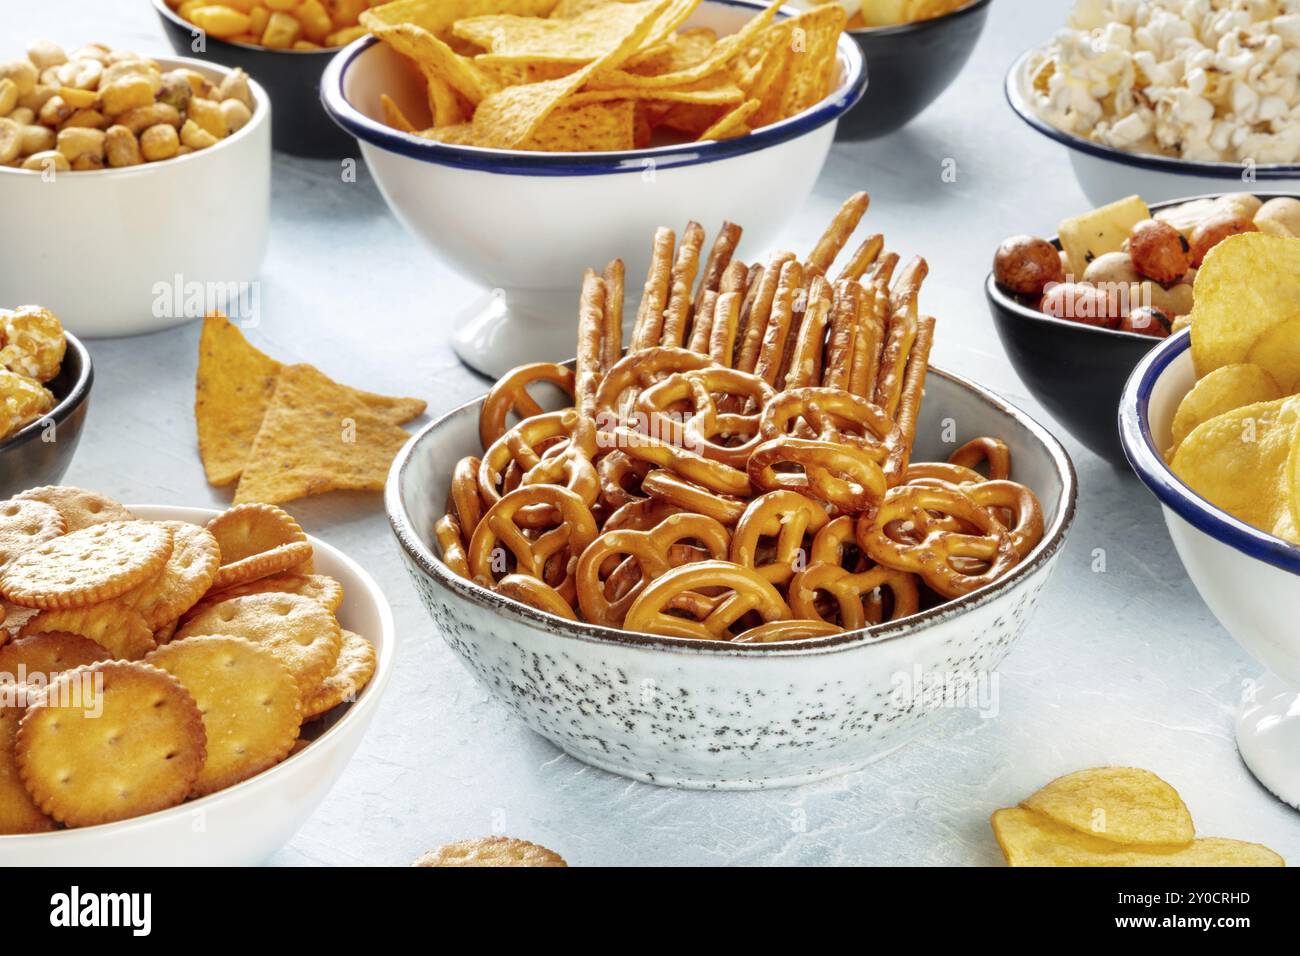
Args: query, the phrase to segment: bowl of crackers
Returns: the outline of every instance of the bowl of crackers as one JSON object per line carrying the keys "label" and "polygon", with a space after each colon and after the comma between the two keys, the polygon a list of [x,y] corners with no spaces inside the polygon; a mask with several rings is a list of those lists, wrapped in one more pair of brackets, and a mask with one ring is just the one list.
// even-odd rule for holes
{"label": "bowl of crackers", "polygon": [[963,705],[978,707],[979,690],[1027,626],[1074,517],[1075,478],[1068,454],[1043,427],[979,385],[928,364],[937,322],[918,307],[928,267],[920,256],[903,261],[877,233],[850,244],[869,199],[852,195],[807,255],[779,252],[751,267],[731,252],[726,223],[704,258],[705,230],[691,222],[679,237],[662,227],[629,340],[623,340],[619,261],[586,273],[580,293],[577,360],[530,363],[501,378],[484,399],[468,403],[421,431],[395,460],[386,493],[389,518],[418,592],[441,634],[480,682],[538,733],[581,761],[661,786],[740,789],[793,785],[848,772],[904,743],[916,730]]}
{"label": "bowl of crackers", "polygon": [[57,316],[41,306],[21,306],[15,309],[0,308],[0,495],[11,496],[38,482],[57,483],[68,469],[80,439],[94,377],[91,356],[83,344],[64,330]]}
{"label": "bowl of crackers", "polygon": [[13,865],[248,865],[262,861],[289,840],[337,780],[367,729],[391,672],[395,635],[390,608],[373,579],[349,557],[305,532],[289,514],[272,505],[238,505],[226,511],[162,506],[126,506],[91,490],[45,485],[0,502],[0,742],[0,854]]}
{"label": "bowl of crackers", "polygon": [[461,359],[493,377],[532,359],[562,360],[572,351],[573,284],[584,268],[616,251],[638,275],[649,265],[652,250],[644,241],[662,221],[745,221],[756,246],[769,244],[808,197],[828,154],[838,118],[860,98],[867,83],[860,50],[843,33],[847,15],[837,3],[798,12],[736,0],[579,0],[502,4],[499,12],[466,17],[447,4],[402,0],[361,15],[373,34],[340,51],[321,83],[326,110],[360,142],[362,153],[395,215],[449,264],[485,291],[459,315],[445,316]]}
{"label": "bowl of crackers", "polygon": [[172,327],[219,308],[247,321],[256,320],[260,294],[256,281],[268,243],[270,196],[270,98],[245,72],[194,59],[154,57],[98,44],[66,49],[50,41],[35,41],[16,59],[0,61],[0,209],[28,227],[0,232],[0,303],[38,302],[51,308],[69,330],[83,337],[134,335]]}

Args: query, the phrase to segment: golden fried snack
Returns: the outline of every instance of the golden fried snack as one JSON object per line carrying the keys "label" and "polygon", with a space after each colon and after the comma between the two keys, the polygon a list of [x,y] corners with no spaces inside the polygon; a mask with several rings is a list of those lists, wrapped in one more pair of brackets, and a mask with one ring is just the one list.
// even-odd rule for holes
{"label": "golden fried snack", "polygon": [[[837,564],[813,563],[790,580],[789,600],[792,613],[801,618],[812,620],[824,620],[816,602],[817,593],[824,592],[830,594],[838,607],[840,628],[851,630],[888,620],[897,620],[915,613],[919,607],[919,596],[915,576],[880,565],[858,573],[851,573]],[[887,611],[882,596],[882,591],[888,591],[892,599]]]}
{"label": "golden fried snack", "polygon": [[[516,572],[530,575],[554,587],[569,604],[576,600],[575,567],[577,559],[598,534],[595,520],[583,499],[568,489],[550,484],[526,485],[503,497],[488,510],[471,538],[467,553],[469,569],[473,580],[490,587],[507,572],[497,570],[497,550],[499,546],[513,556]],[[517,517],[524,508],[540,506],[556,516],[554,526],[529,539],[517,522]]]}
{"label": "golden fried snack", "polygon": [[668,347],[683,347],[687,322],[693,299],[692,290],[699,265],[699,257],[704,238],[704,231],[700,224],[692,221],[684,231],[670,275],[670,295],[663,315],[661,344]]}
{"label": "golden fried snack", "polygon": [[[729,630],[739,621],[753,612],[765,623],[791,618],[790,610],[775,587],[754,571],[726,561],[703,561],[673,569],[650,584],[632,605],[625,620],[626,629],[645,633],[708,640],[725,640],[732,636]],[[724,594],[685,604],[679,599],[688,595],[700,596],[699,589],[724,589]],[[688,609],[697,613],[694,619],[667,612]]]}
{"label": "golden fried snack", "polygon": [[601,378],[602,344],[605,303],[607,292],[604,281],[589,268],[585,274],[580,298],[578,348],[575,377],[575,404],[579,414],[588,417],[594,415],[596,391]]}
{"label": "golden fried snack", "polygon": [[624,308],[624,264],[621,259],[614,259],[607,265],[602,277],[605,285],[606,295],[603,313],[604,320],[601,339],[601,352],[600,367],[601,375],[607,374],[622,356],[622,328]]}
{"label": "golden fried snack", "polygon": [[663,335],[664,311],[668,303],[673,266],[673,253],[676,243],[675,232],[662,226],[655,233],[652,246],[652,258],[634,326],[633,341],[633,350],[638,351],[660,345]]}
{"label": "golden fried snack", "polygon": [[833,635],[842,632],[839,627],[822,621],[812,620],[780,620],[762,624],[743,632],[733,639],[732,643],[741,644],[762,644],[796,640]]}
{"label": "golden fried snack", "polygon": [[845,245],[868,208],[870,200],[867,192],[858,192],[845,201],[808,257],[807,266],[810,272],[824,276],[833,262]]}
{"label": "golden fried snack", "polygon": [[34,379],[0,368],[0,439],[7,438],[36,421],[54,409],[56,403],[53,394]]}
{"label": "golden fried snack", "polygon": [[[828,522],[827,514],[819,503],[792,491],[774,491],[753,499],[736,525],[729,553],[731,562],[755,571],[766,580],[778,586],[786,585],[798,570],[805,551],[805,537],[819,532]],[[776,538],[775,546],[765,558],[760,559],[760,547],[765,539]]]}
{"label": "golden fried snack", "polygon": [[88,526],[107,522],[132,520],[135,516],[119,503],[100,493],[70,486],[45,486],[27,490],[14,497],[15,501],[38,501],[53,507],[64,518],[67,532],[76,531]]}
{"label": "golden fried snack", "polygon": [[999,439],[988,437],[979,437],[968,442],[956,450],[949,458],[948,463],[973,470],[981,463],[986,464],[989,480],[1004,480],[1009,478],[1011,471],[1010,451],[1006,443]]}
{"label": "golden fried snack", "polygon": [[577,620],[577,616],[568,602],[559,592],[538,578],[525,574],[510,574],[501,579],[492,589],[498,593],[531,607],[573,620]]}
{"label": "golden fried snack", "polygon": [[573,399],[575,392],[575,373],[564,366],[547,362],[539,362],[518,367],[496,382],[485,399],[480,416],[480,440],[483,450],[487,449],[504,435],[510,414],[514,412],[522,420],[542,414],[543,409],[525,389],[534,382],[548,382],[559,387]]}
{"label": "golden fried snack", "polygon": [[39,383],[48,382],[58,375],[66,350],[66,337],[60,321],[49,310],[39,306],[25,305],[11,311],[0,310],[0,367]]}
{"label": "golden fried snack", "polygon": [[567,867],[567,863],[557,854],[547,848],[521,840],[497,836],[449,844],[425,854],[413,863],[412,867]]}

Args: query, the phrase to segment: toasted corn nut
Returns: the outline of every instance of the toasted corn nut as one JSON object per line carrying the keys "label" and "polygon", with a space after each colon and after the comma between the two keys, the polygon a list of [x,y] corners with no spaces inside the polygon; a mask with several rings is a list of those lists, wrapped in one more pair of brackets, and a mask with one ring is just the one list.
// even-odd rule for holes
{"label": "toasted corn nut", "polygon": [[71,163],[71,169],[74,171],[96,171],[104,168],[104,161],[103,157],[92,154],[84,154]]}
{"label": "toasted corn nut", "polygon": [[20,98],[33,92],[36,86],[39,73],[38,69],[29,61],[23,60],[15,60],[5,63],[0,63],[0,77],[10,79],[16,84]]}
{"label": "toasted corn nut", "polygon": [[363,36],[367,35],[368,31],[364,26],[350,26],[330,34],[326,37],[325,45],[329,47],[339,47],[344,46]]}
{"label": "toasted corn nut", "polygon": [[267,26],[262,36],[262,46],[273,49],[289,49],[299,37],[301,30],[301,26],[297,19],[288,13],[276,11],[272,13],[268,20]]}
{"label": "toasted corn nut", "polygon": [[0,163],[10,163],[19,157],[21,149],[22,137],[22,128],[16,123],[8,119],[0,119]]}
{"label": "toasted corn nut", "polygon": [[266,6],[272,11],[286,12],[293,11],[299,4],[303,0],[263,0]]}
{"label": "toasted corn nut", "polygon": [[95,91],[91,90],[68,87],[61,87],[59,94],[66,103],[75,110],[85,109],[93,107],[97,101],[98,95]]}
{"label": "toasted corn nut", "polygon": [[78,160],[84,157],[93,157],[103,163],[105,134],[102,130],[80,127],[75,127],[62,130],[57,134],[57,148],[76,169]]}
{"label": "toasted corn nut", "polygon": [[47,170],[62,172],[70,170],[71,166],[66,157],[55,149],[50,149],[32,153],[22,163],[22,169],[43,172]]}
{"label": "toasted corn nut", "polygon": [[171,124],[160,123],[149,127],[142,132],[139,137],[139,144],[141,152],[145,160],[152,162],[168,159],[176,156],[180,145],[179,137],[176,130]]}
{"label": "toasted corn nut", "polygon": [[[192,122],[215,139],[224,138],[227,134],[227,126],[219,104],[215,101],[201,97],[193,97],[190,102],[187,113],[187,123]],[[182,139],[184,142],[184,129],[182,129]]]}
{"label": "toasted corn nut", "polygon": [[218,87],[215,98],[220,101],[234,99],[243,103],[251,112],[254,104],[248,81],[248,75],[241,69],[235,69],[224,77]]}
{"label": "toasted corn nut", "polygon": [[248,39],[236,38],[244,42],[257,44],[267,25],[271,11],[263,5],[257,5],[250,12],[250,25],[248,33]]}
{"label": "toasted corn nut", "polygon": [[57,135],[55,131],[41,125],[33,124],[21,127],[21,146],[20,151],[22,155],[28,156],[47,151],[54,150],[57,144]]}
{"label": "toasted corn nut", "polygon": [[250,109],[242,102],[234,98],[223,101],[220,105],[220,110],[224,119],[225,126],[229,133],[233,133],[244,127],[252,119]]}
{"label": "toasted corn nut", "polygon": [[152,61],[136,58],[116,62],[105,70],[100,85],[101,91],[124,77],[139,76],[149,82],[152,93],[156,96],[162,85],[162,75],[157,66]]}
{"label": "toasted corn nut", "polygon": [[190,12],[187,19],[212,36],[222,39],[232,38],[248,30],[251,18],[247,14],[228,6],[215,4],[197,7]]}
{"label": "toasted corn nut", "polygon": [[159,103],[168,105],[179,111],[186,109],[193,95],[193,90],[186,78],[175,73],[168,73],[160,82],[161,84],[157,94]]}
{"label": "toasted corn nut", "polygon": [[27,125],[34,124],[36,120],[35,112],[27,107],[20,106],[9,112],[8,117],[21,125]]}
{"label": "toasted corn nut", "polygon": [[140,165],[143,161],[138,141],[134,133],[124,126],[114,125],[107,130],[105,138],[105,154],[108,165],[113,168]]}
{"label": "toasted corn nut", "polygon": [[20,94],[17,83],[8,77],[0,78],[0,117],[10,116],[17,106],[17,102]]}
{"label": "toasted corn nut", "polygon": [[60,125],[60,129],[75,127],[83,127],[99,129],[105,129],[109,124],[107,118],[96,109],[78,109]]}
{"label": "toasted corn nut", "polygon": [[67,56],[70,61],[89,59],[98,61],[103,65],[108,65],[110,48],[102,44],[93,43],[82,46]]}
{"label": "toasted corn nut", "polygon": [[302,27],[303,35],[311,42],[318,44],[334,29],[329,13],[319,0],[304,0],[294,12]]}
{"label": "toasted corn nut", "polygon": [[154,104],[154,87],[148,78],[141,74],[122,76],[100,90],[103,112],[110,117],[115,117],[134,109]]}
{"label": "toasted corn nut", "polygon": [[60,95],[54,95],[48,99],[40,109],[38,116],[41,123],[47,126],[56,127],[60,125],[71,116],[74,110]]}
{"label": "toasted corn nut", "polygon": [[180,134],[180,140],[184,145],[196,150],[207,148],[216,144],[218,139],[200,126],[192,119],[187,119],[183,125]]}
{"label": "toasted corn nut", "polygon": [[61,86],[84,90],[93,90],[97,88],[104,70],[103,64],[96,60],[84,59],[67,62],[57,68],[56,75]]}
{"label": "toasted corn nut", "polygon": [[161,124],[168,125],[177,130],[181,124],[181,114],[174,106],[159,102],[150,106],[138,108],[116,117],[116,123],[125,126],[138,136],[150,127]]}
{"label": "toasted corn nut", "polygon": [[44,84],[33,87],[31,92],[21,95],[18,101],[19,108],[27,108],[38,114],[47,101],[58,94],[58,87]]}
{"label": "toasted corn nut", "polygon": [[38,40],[31,43],[27,50],[28,58],[37,69],[42,71],[48,68],[60,66],[68,61],[66,54],[61,47],[49,40]]}

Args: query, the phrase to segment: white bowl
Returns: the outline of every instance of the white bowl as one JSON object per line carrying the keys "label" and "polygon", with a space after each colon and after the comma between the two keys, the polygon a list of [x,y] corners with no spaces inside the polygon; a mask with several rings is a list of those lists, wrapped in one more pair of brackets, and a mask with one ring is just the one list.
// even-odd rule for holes
{"label": "white bowl", "polygon": [[[326,718],[327,728],[303,750],[263,773],[232,787],[170,809],[109,824],[37,834],[0,836],[0,860],[8,867],[49,866],[229,866],[258,864],[287,843],[320,803],[346,767],[373,718],[392,671],[397,636],[389,604],[376,583],[360,565],[330,545],[311,536],[316,570],[341,582],[346,597],[337,614],[343,627],[369,639],[376,646],[378,663],[374,678],[340,715]],[[203,524],[219,513],[211,509],[131,505],[130,511],[148,520],[179,520]]]}
{"label": "white bowl", "polygon": [[[256,106],[249,124],[212,147],[172,160],[97,171],[57,173],[50,182],[39,172],[0,167],[0,207],[11,227],[0,231],[0,308],[35,302],[51,309],[69,330],[82,337],[125,336],[160,330],[203,316],[205,309],[222,306],[243,320],[261,298],[253,285],[265,254],[269,235],[271,102],[261,86],[249,80]],[[152,57],[165,70],[185,66],[217,82],[230,71],[199,59]]]}
{"label": "white bowl", "polygon": [[1271,791],[1291,805],[1300,808],[1300,638],[1295,612],[1300,605],[1300,548],[1250,526],[1214,506],[1186,486],[1167,465],[1160,451],[1171,443],[1171,424],[1179,403],[1196,382],[1188,330],[1166,340],[1135,368],[1120,405],[1121,441],[1135,473],[1159,499],[1175,550],[1205,603],[1234,639],[1271,672],[1248,688],[1237,721],[1237,744],[1249,768]]}
{"label": "white bowl", "polygon": [[980,435],[999,436],[1010,444],[1015,478],[1031,487],[1041,499],[1047,528],[1041,544],[1005,578],[959,599],[894,623],[819,639],[764,645],[743,645],[643,635],[562,619],[512,601],[455,574],[441,562],[431,539],[434,522],[443,513],[453,464],[462,456],[480,453],[478,419],[481,400],[466,404],[419,432],[394,461],[386,489],[386,508],[412,578],[437,629],[478,680],[535,731],[583,762],[646,782],[691,788],[745,789],[793,785],[849,772],[896,748],[927,721],[962,704],[940,686],[971,692],[964,704],[978,706],[978,692],[997,693],[992,673],[1026,627],[1074,517],[1076,482],[1070,458],[1057,440],[1025,414],[966,379],[932,368],[918,429],[917,460],[946,459],[959,442]]}
{"label": "white bowl", "polygon": [[1152,203],[1201,194],[1264,190],[1293,192],[1300,189],[1300,164],[1258,164],[1249,166],[1239,163],[1189,161],[1144,153],[1125,152],[1058,129],[1039,116],[1028,93],[1030,81],[1028,65],[1036,50],[1030,50],[1017,59],[1008,72],[1005,83],[1005,92],[1009,105],[1023,121],[1039,133],[1066,147],[1079,185],[1089,200],[1098,206],[1135,194]]}
{"label": "white bowl", "polygon": [[[571,355],[578,283],[586,267],[601,268],[616,255],[625,261],[628,289],[639,288],[650,262],[650,237],[661,224],[680,230],[692,218],[713,229],[726,219],[744,223],[747,248],[763,251],[806,201],[827,157],[839,117],[861,98],[867,80],[861,51],[846,33],[838,44],[839,86],[829,97],[803,113],[740,138],[717,142],[691,143],[615,153],[540,153],[447,145],[394,130],[383,122],[379,95],[387,92],[409,116],[428,116],[424,89],[401,56],[371,36],[357,41],[338,53],[321,78],[322,101],[333,119],[360,141],[361,151],[391,209],[400,221],[454,268],[486,291],[483,300],[455,321],[443,308],[428,316],[432,321],[455,322],[453,344],[462,360],[491,377],[531,360],[560,360]],[[762,8],[740,0],[705,0],[685,25],[732,33]]]}

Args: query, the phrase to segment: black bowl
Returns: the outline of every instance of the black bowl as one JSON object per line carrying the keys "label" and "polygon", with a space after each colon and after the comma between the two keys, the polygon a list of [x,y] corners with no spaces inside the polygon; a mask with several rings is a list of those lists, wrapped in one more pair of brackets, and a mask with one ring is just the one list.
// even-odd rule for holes
{"label": "black bowl", "polygon": [[952,83],[968,60],[985,25],[991,0],[976,0],[966,6],[940,17],[897,26],[847,31],[866,58],[869,82],[865,97],[839,121],[837,137],[848,140],[868,140],[889,134],[904,126],[924,110]]}
{"label": "black bowl", "polygon": [[178,55],[208,60],[228,68],[241,68],[266,89],[272,102],[272,139],[275,150],[310,158],[334,158],[353,157],[359,154],[356,140],[342,132],[325,113],[321,105],[319,88],[321,75],[337,49],[299,51],[274,50],[242,43],[232,43],[206,35],[204,50],[193,49],[198,28],[182,18],[162,0],[152,0],[172,47]]}
{"label": "black bowl", "polygon": [[45,384],[58,401],[55,408],[47,415],[0,442],[0,498],[7,498],[33,487],[59,483],[69,467],[79,441],[93,381],[93,367],[89,353],[79,340],[68,332],[66,350],[59,375]]}

